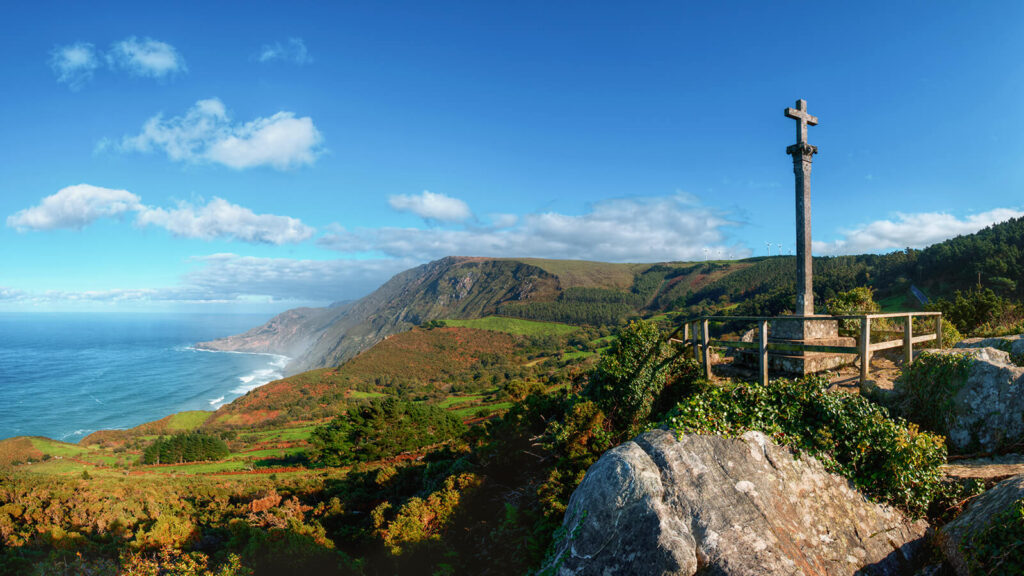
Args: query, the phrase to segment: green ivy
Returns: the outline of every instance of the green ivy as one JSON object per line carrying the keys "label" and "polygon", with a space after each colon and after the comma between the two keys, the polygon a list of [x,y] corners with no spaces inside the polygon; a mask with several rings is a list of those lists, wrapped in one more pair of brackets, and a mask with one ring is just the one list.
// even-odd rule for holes
{"label": "green ivy", "polygon": [[942,437],[918,430],[916,425],[903,420],[890,418],[885,410],[862,397],[842,392],[827,392],[828,381],[824,378],[812,376],[799,380],[777,379],[765,385],[754,383],[712,389],[689,398],[678,404],[665,422],[679,434],[714,434],[735,436],[750,430],[759,430],[773,437],[777,441],[813,455],[830,471],[847,477],[866,494],[916,515],[922,515],[939,490],[942,477],[939,466],[945,462],[946,450]]}
{"label": "green ivy", "polygon": [[944,435],[948,434],[950,420],[954,407],[954,399],[965,383],[974,358],[967,353],[939,354],[924,352],[903,373],[900,378],[903,395],[901,405],[904,416],[927,429]]}

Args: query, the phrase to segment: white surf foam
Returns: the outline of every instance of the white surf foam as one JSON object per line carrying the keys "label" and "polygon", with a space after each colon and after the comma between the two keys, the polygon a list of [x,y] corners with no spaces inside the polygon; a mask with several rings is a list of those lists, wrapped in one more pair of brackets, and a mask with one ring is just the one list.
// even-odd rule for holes
{"label": "white surf foam", "polygon": [[212,406],[216,406],[224,401],[225,397],[223,395],[219,397],[211,400],[210,399],[209,404]]}
{"label": "white surf foam", "polygon": [[277,369],[281,367],[271,363],[272,368],[268,368],[258,369],[244,376],[238,378],[243,384],[229,391],[234,394],[244,394],[272,381],[280,379],[283,377],[282,373]]}

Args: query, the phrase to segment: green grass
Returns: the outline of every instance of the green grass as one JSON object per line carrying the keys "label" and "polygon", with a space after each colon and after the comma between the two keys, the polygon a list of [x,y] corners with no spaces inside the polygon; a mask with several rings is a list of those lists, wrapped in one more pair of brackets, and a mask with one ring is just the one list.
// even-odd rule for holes
{"label": "green grass", "polygon": [[596,352],[586,351],[572,351],[574,352],[564,353],[561,357],[562,360],[568,360],[585,358],[596,355]]}
{"label": "green grass", "polygon": [[579,331],[578,327],[557,323],[536,321],[496,316],[489,316],[484,318],[472,319],[449,319],[443,321],[447,326],[471,328],[501,332],[519,335],[533,336],[560,335],[570,334]]}
{"label": "green grass", "polygon": [[30,440],[35,448],[46,454],[65,457],[78,456],[90,453],[89,449],[72,444],[70,444],[46,438],[36,437],[32,437]]}
{"label": "green grass", "polygon": [[235,471],[244,470],[248,464],[241,460],[230,460],[226,461],[184,464],[171,466],[147,467],[143,467],[143,470],[153,473],[168,474],[174,474],[178,473],[187,474],[198,474],[229,471]]}
{"label": "green grass", "polygon": [[172,415],[167,424],[167,430],[172,433],[177,432],[190,432],[200,427],[214,413],[210,411],[187,411],[178,413]]}

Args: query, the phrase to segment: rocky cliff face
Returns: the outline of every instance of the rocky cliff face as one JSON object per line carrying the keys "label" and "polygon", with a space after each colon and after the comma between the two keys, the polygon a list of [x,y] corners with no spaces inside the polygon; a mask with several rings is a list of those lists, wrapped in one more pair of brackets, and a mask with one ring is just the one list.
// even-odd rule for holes
{"label": "rocky cliff face", "polygon": [[661,430],[650,432],[605,453],[589,470],[570,501],[554,557],[546,568],[558,576],[619,574],[646,575],[680,574],[753,575],[889,575],[914,573],[927,524],[907,520],[897,510],[871,502],[854,490],[846,479],[827,472],[816,459],[777,445],[760,432],[749,432],[740,439],[693,435],[677,440],[673,433]]}
{"label": "rocky cliff face", "polygon": [[345,312],[350,303],[326,308],[295,308],[279,314],[263,325],[252,329],[244,333],[212,341],[198,343],[195,347],[209,350],[243,352],[270,353],[293,357],[300,355],[310,347],[330,324]]}
{"label": "rocky cliff face", "polygon": [[558,278],[535,266],[516,261],[458,257],[449,257],[399,273],[370,295],[342,307],[323,309],[294,309],[279,315],[263,326],[240,335],[200,344],[207,349],[278,353],[294,358],[285,371],[291,374],[311,369],[341,364],[389,335],[407,330],[414,326],[434,319],[478,317],[493,313],[498,304],[511,301],[553,297],[559,290]]}

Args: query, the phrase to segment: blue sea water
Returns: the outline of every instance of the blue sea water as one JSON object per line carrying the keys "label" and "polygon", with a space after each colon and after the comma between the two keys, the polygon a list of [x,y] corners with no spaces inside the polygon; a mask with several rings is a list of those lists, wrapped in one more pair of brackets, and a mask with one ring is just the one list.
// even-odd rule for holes
{"label": "blue sea water", "polygon": [[279,378],[288,358],[273,355],[211,352],[194,349],[194,343],[239,333],[266,322],[266,315],[136,314],[94,314],[0,313],[0,438],[22,435],[39,435],[74,443],[95,430],[129,428],[182,410],[212,410],[265,383]]}

